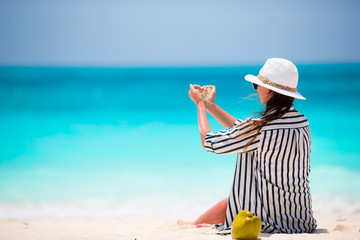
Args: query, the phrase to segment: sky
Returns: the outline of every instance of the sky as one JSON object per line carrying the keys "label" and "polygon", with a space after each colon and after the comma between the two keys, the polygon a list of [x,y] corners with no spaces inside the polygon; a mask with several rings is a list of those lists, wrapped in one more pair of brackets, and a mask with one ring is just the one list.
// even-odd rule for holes
{"label": "sky", "polygon": [[308,0],[296,1],[276,0],[272,1],[258,0],[247,1],[235,0],[116,0],[0,0],[0,65],[81,66],[139,66],[196,65],[222,65],[263,64],[268,57],[283,57],[299,63],[327,63],[360,62],[360,1],[356,0]]}

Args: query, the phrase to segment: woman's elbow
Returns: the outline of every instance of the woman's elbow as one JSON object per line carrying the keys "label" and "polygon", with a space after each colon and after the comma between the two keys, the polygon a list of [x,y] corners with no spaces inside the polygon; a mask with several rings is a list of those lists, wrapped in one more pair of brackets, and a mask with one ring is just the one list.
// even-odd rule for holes
{"label": "woman's elbow", "polygon": [[202,145],[203,149],[207,150],[206,149],[204,142],[202,142]]}

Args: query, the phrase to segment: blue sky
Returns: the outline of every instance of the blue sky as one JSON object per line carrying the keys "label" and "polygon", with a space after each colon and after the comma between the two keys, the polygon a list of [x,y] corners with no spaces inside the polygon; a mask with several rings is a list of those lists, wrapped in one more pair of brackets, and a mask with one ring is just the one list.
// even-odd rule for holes
{"label": "blue sky", "polygon": [[219,65],[262,64],[268,57],[284,57],[299,63],[360,62],[360,1],[341,0],[295,1],[276,0],[272,1],[254,1],[187,0],[175,1],[147,0],[118,1],[110,0],[0,0],[0,65],[49,65],[112,66],[175,65]]}

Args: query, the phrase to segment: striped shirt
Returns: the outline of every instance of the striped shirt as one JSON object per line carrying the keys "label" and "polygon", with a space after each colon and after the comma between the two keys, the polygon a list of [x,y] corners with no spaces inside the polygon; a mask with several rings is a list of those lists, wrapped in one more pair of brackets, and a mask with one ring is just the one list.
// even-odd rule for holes
{"label": "striped shirt", "polygon": [[260,218],[262,222],[262,233],[297,233],[312,232],[316,227],[316,221],[313,216],[309,184],[311,140],[309,124],[304,115],[291,108],[288,112],[278,119],[272,121],[265,125],[252,143],[245,149],[246,144],[256,135],[256,131],[249,132],[247,126],[257,119],[252,117],[245,121],[237,120],[232,128],[217,132],[209,132],[205,139],[205,149],[216,154],[226,154],[237,153],[237,163],[232,186],[227,207],[225,223],[220,230],[225,234],[230,232],[233,220],[241,210],[248,210]]}

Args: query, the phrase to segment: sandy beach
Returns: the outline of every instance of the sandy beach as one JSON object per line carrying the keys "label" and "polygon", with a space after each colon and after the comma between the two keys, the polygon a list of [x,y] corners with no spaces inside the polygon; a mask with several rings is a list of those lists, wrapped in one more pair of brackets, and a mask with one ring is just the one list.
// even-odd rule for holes
{"label": "sandy beach", "polygon": [[[196,228],[193,226],[180,226],[176,224],[176,219],[144,219],[136,218],[118,219],[114,218],[110,219],[41,219],[35,220],[5,219],[0,221],[0,240],[60,240],[64,239],[71,240],[85,239],[89,240],[94,239],[110,240],[114,239],[141,240],[153,239],[160,240],[171,239],[192,240],[205,239],[220,240],[231,239],[231,235],[225,236],[217,235],[215,230],[208,228]],[[343,239],[360,239],[360,213],[347,215],[335,214],[315,214],[318,224],[317,230],[311,234],[294,234],[290,235],[284,234],[260,234],[259,239]]]}

